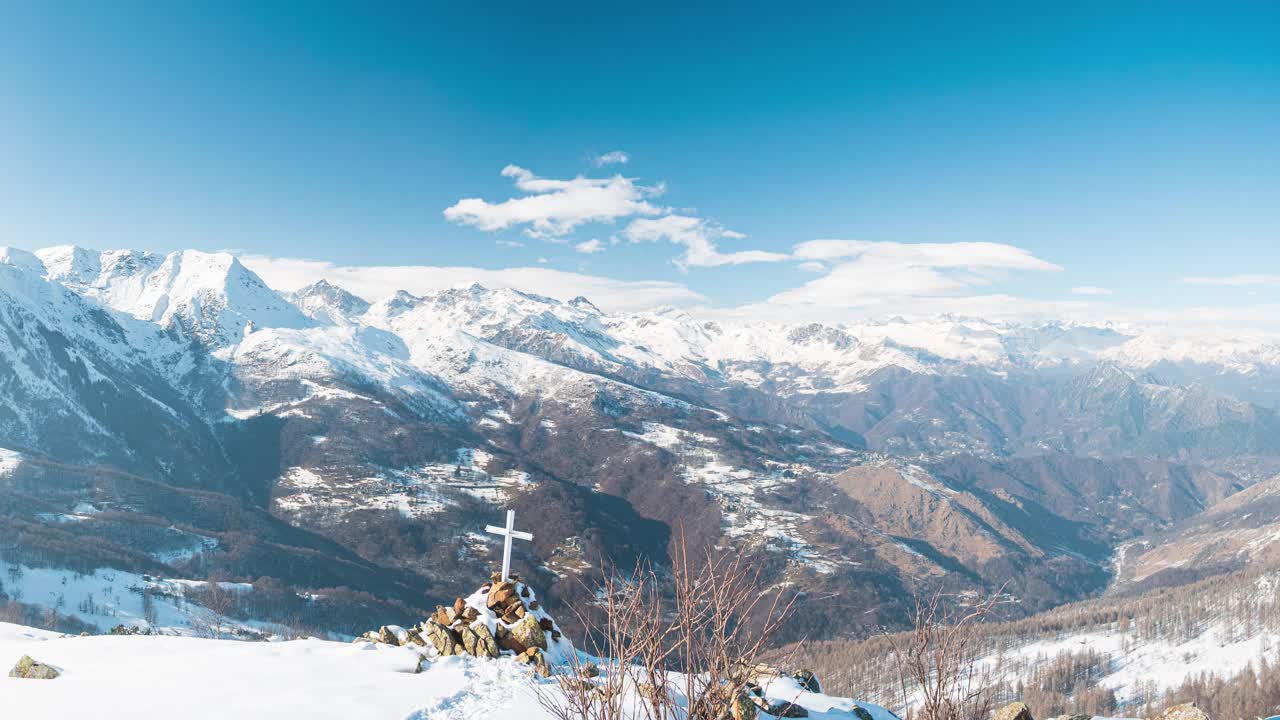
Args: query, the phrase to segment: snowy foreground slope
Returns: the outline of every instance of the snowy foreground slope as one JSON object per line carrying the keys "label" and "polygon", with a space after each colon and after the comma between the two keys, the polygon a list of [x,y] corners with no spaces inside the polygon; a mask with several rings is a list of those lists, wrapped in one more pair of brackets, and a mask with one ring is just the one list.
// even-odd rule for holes
{"label": "snowy foreground slope", "polygon": [[[291,717],[359,719],[364,718],[408,718],[412,720],[478,720],[497,717],[527,720],[553,720],[539,702],[539,692],[557,692],[554,682],[532,678],[528,668],[509,659],[483,660],[466,656],[427,660],[418,674],[419,654],[414,649],[367,643],[351,644],[310,639],[281,642],[251,642],[151,636],[69,636],[0,622],[0,663],[5,671],[24,654],[57,668],[63,674],[55,680],[29,680],[0,677],[0,718],[36,719],[87,717],[103,720],[167,717],[251,720]],[[777,681],[765,693],[804,705],[815,720],[852,718],[853,701],[799,691],[792,681]],[[862,704],[878,720],[895,720],[883,708]]]}

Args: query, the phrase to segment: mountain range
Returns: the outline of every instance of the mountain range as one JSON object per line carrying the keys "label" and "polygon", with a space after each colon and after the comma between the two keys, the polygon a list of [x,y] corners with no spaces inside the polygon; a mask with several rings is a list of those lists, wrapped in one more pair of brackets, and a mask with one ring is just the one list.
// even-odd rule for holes
{"label": "mountain range", "polygon": [[535,539],[516,560],[555,599],[579,596],[600,565],[665,557],[677,536],[756,551],[773,577],[805,589],[812,609],[791,631],[812,636],[831,632],[830,615],[861,618],[838,626],[853,635],[904,621],[912,594],[937,585],[968,592],[1004,590],[1024,615],[1106,591],[1234,570],[1276,554],[1275,483],[1280,471],[1280,342],[1263,336],[1198,337],[1165,329],[1074,323],[998,323],[959,317],[781,324],[715,322],[672,308],[611,315],[582,297],[563,300],[471,283],[420,296],[389,288],[383,298],[362,298],[326,281],[289,292],[273,289],[233,255],[186,251],[167,254],[58,248],[0,251],[0,550],[8,563],[85,570],[105,567],[166,577],[234,579],[284,587],[317,603],[341,597],[343,606],[312,611],[334,630],[365,625],[373,613],[413,614],[473,583],[473,565],[494,560],[494,545],[479,531],[509,506]]}

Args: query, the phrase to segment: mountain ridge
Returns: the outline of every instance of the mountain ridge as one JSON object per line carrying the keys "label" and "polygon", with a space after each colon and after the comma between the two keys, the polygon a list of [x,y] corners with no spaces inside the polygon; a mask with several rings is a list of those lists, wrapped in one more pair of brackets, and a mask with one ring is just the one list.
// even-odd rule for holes
{"label": "mountain ridge", "polygon": [[[1188,351],[1175,346],[1155,365],[1125,365],[1126,342],[1151,348],[1150,336],[1067,323],[1020,325],[956,318],[778,325],[699,320],[680,310],[608,314],[584,298],[560,299],[471,283],[418,296],[401,291],[371,303],[325,280],[287,294],[271,289],[232,255],[182,251],[168,254],[57,248],[0,253],[0,301],[24,312],[4,317],[11,358],[26,357],[55,378],[83,377],[61,411],[36,390],[0,385],[7,403],[39,409],[49,421],[77,413],[111,422],[100,433],[75,429],[70,447],[33,445],[0,423],[0,447],[86,468],[103,465],[219,493],[349,550],[374,565],[408,571],[429,596],[457,592],[457,559],[484,560],[494,550],[472,536],[504,506],[538,518],[530,561],[552,598],[572,598],[592,556],[624,563],[662,555],[680,530],[705,543],[754,541],[777,576],[820,594],[843,593],[866,612],[852,633],[903,620],[906,597],[939,582],[958,591],[989,590],[1007,576],[1026,613],[1103,591],[1111,579],[1112,553],[1124,543],[1179,529],[1197,514],[1280,468],[1280,426],[1274,410],[1223,390],[1230,363],[1199,371],[1169,364]],[[21,522],[77,515],[73,495],[49,493]],[[102,407],[97,397],[108,388],[129,388],[127,411]],[[235,541],[205,551],[234,571]],[[164,506],[167,522],[191,525],[182,508]],[[74,452],[82,435],[103,447],[98,453]],[[1271,346],[1262,343],[1244,355],[1263,363]],[[87,471],[85,493],[108,493]],[[36,335],[15,332],[40,317]],[[101,520],[89,517],[80,527],[91,534]]]}

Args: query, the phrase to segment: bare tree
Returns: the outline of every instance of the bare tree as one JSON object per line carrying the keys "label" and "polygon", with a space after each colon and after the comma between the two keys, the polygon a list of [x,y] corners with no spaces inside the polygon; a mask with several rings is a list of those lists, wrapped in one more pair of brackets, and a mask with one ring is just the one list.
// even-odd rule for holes
{"label": "bare tree", "polygon": [[990,717],[1001,682],[996,669],[981,661],[982,646],[973,630],[975,625],[991,612],[1000,592],[970,608],[954,609],[944,601],[944,597],[940,589],[927,600],[917,598],[913,630],[893,638],[892,653],[897,673],[902,706],[906,707],[914,694],[919,704],[907,710],[907,720],[985,720]]}
{"label": "bare tree", "polygon": [[612,572],[597,591],[604,616],[578,613],[593,654],[605,665],[597,677],[578,656],[569,659],[569,674],[560,676],[560,693],[542,691],[539,697],[544,707],[560,720],[615,720],[637,714],[647,720],[722,720],[730,716],[735,703],[745,701],[751,679],[771,641],[794,608],[795,594],[767,587],[763,581],[761,564],[751,562],[752,553],[743,550],[691,549],[682,532],[676,544],[670,580],[666,584],[651,567],[643,565],[628,577]]}

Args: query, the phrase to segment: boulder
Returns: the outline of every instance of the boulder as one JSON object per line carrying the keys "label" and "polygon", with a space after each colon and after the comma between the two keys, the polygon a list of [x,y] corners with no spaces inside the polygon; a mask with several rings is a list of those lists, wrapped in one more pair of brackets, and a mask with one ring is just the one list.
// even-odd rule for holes
{"label": "boulder", "polygon": [[49,680],[57,678],[60,674],[58,670],[50,666],[35,660],[29,656],[24,655],[17,663],[9,673],[9,677],[23,679],[36,679]]}
{"label": "boulder", "polygon": [[436,610],[431,616],[430,621],[446,627],[452,624],[453,619],[449,614],[448,610],[442,606],[437,606]]}
{"label": "boulder", "polygon": [[792,677],[799,683],[802,688],[808,692],[817,693],[822,693],[821,685],[815,673],[806,669],[801,669],[792,673]]}
{"label": "boulder", "polygon": [[849,712],[861,720],[874,720],[872,714],[866,709],[855,704]]}
{"label": "boulder", "polygon": [[410,645],[423,646],[427,645],[420,632],[416,628],[412,628],[407,631],[404,645],[406,646]]}
{"label": "boulder", "polygon": [[1032,713],[1026,704],[1021,702],[1013,702],[1003,707],[995,713],[992,720],[1034,720]]}
{"label": "boulder", "polygon": [[582,665],[580,672],[584,678],[594,678],[600,676],[600,670],[596,663],[592,662],[587,662]]}
{"label": "boulder", "polygon": [[441,656],[462,655],[465,650],[458,635],[450,628],[432,621],[427,621],[425,631],[429,640]]}
{"label": "boulder", "polygon": [[1193,703],[1178,705],[1168,708],[1158,716],[1158,720],[1209,720],[1209,716],[1202,710]]}
{"label": "boulder", "polygon": [[517,639],[512,631],[500,623],[496,629],[495,641],[497,645],[501,650],[510,651],[518,655],[523,653],[527,650],[527,646],[522,643]]}
{"label": "boulder", "polygon": [[536,674],[549,678],[552,674],[550,666],[541,650],[535,647],[529,647],[525,652],[516,656],[516,661],[531,665]]}
{"label": "boulder", "polygon": [[547,640],[545,632],[537,620],[530,614],[511,626],[511,631],[516,640],[527,648],[535,647],[543,650],[547,649]]}
{"label": "boulder", "polygon": [[384,644],[395,646],[399,646],[399,640],[395,632],[391,630],[386,626],[383,626],[379,629],[377,641]]}
{"label": "boulder", "polygon": [[485,624],[478,623],[473,626],[464,626],[460,632],[463,646],[467,653],[473,656],[495,658],[499,657],[500,652],[493,635]]}

